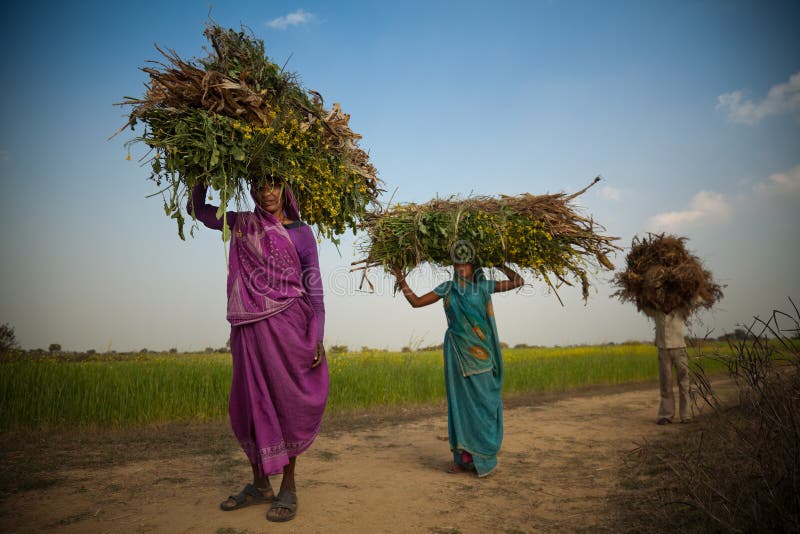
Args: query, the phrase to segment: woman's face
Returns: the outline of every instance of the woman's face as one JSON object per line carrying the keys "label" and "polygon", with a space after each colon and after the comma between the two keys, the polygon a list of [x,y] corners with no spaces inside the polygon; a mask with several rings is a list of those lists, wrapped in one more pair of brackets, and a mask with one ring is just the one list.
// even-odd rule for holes
{"label": "woman's face", "polygon": [[274,215],[278,215],[282,213],[283,203],[282,184],[266,181],[256,192],[256,199],[260,207],[266,211]]}
{"label": "woman's face", "polygon": [[474,273],[474,268],[473,264],[469,263],[465,263],[463,264],[454,264],[454,268],[457,273],[462,277],[467,279],[471,279]]}

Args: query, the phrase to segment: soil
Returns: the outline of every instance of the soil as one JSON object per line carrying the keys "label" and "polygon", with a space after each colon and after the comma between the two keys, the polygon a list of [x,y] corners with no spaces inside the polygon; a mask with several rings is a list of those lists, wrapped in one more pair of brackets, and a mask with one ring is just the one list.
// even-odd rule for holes
{"label": "soil", "polygon": [[[37,532],[52,529],[62,532],[208,532],[222,534],[274,532],[426,532],[430,533],[619,531],[617,511],[626,461],[642,441],[687,430],[690,425],[655,425],[659,387],[653,382],[623,386],[597,387],[570,393],[518,396],[505,399],[505,436],[496,473],[481,480],[471,473],[451,474],[444,472],[450,460],[445,405],[327,417],[322,431],[312,448],[297,460],[298,516],[284,525],[266,522],[267,505],[258,505],[231,512],[220,511],[219,503],[251,480],[250,466],[224,421],[174,424],[131,429],[60,429],[4,433],[0,439],[0,532]],[[272,485],[277,489],[281,478],[273,476]]]}

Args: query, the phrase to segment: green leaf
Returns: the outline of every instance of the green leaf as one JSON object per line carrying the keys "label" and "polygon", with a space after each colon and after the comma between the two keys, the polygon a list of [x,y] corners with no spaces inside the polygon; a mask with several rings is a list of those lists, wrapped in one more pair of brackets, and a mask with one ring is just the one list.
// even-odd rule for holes
{"label": "green leaf", "polygon": [[176,219],[178,226],[178,232],[180,239],[185,241],[184,230],[183,232],[184,223],[184,219],[180,210],[176,210],[172,215],[171,218]]}
{"label": "green leaf", "polygon": [[218,208],[216,213],[216,217],[218,220],[222,219],[225,213],[225,208],[226,208],[225,204],[221,202],[219,207]]}

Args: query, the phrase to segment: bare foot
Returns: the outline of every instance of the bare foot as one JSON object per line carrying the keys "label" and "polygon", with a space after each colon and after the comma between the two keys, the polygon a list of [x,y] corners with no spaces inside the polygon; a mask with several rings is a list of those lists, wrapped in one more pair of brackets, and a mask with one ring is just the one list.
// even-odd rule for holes
{"label": "bare foot", "polygon": [[446,468],[446,472],[452,474],[456,474],[469,472],[475,470],[470,468],[470,466],[464,466],[454,462],[453,462]]}

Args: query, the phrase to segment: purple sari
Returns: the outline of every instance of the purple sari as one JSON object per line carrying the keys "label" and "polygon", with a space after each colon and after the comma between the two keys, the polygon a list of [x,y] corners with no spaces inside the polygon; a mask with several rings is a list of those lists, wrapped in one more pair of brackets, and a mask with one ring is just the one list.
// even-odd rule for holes
{"label": "purple sari", "polygon": [[[233,361],[233,373],[229,403],[229,412],[233,431],[252,464],[257,465],[262,475],[278,474],[289,461],[307,449],[318,434],[327,398],[329,385],[326,361],[315,368],[311,368],[318,340],[322,341],[324,329],[324,310],[315,239],[309,227],[298,222],[285,226],[257,204],[253,212],[228,212],[225,217],[232,234],[227,288],[228,298],[227,318],[231,324],[231,349]],[[205,203],[205,188],[198,187],[193,190],[188,210],[207,226],[221,230],[224,222],[216,218],[216,208]],[[287,189],[284,198],[286,218],[297,221],[299,216],[294,198]]]}

